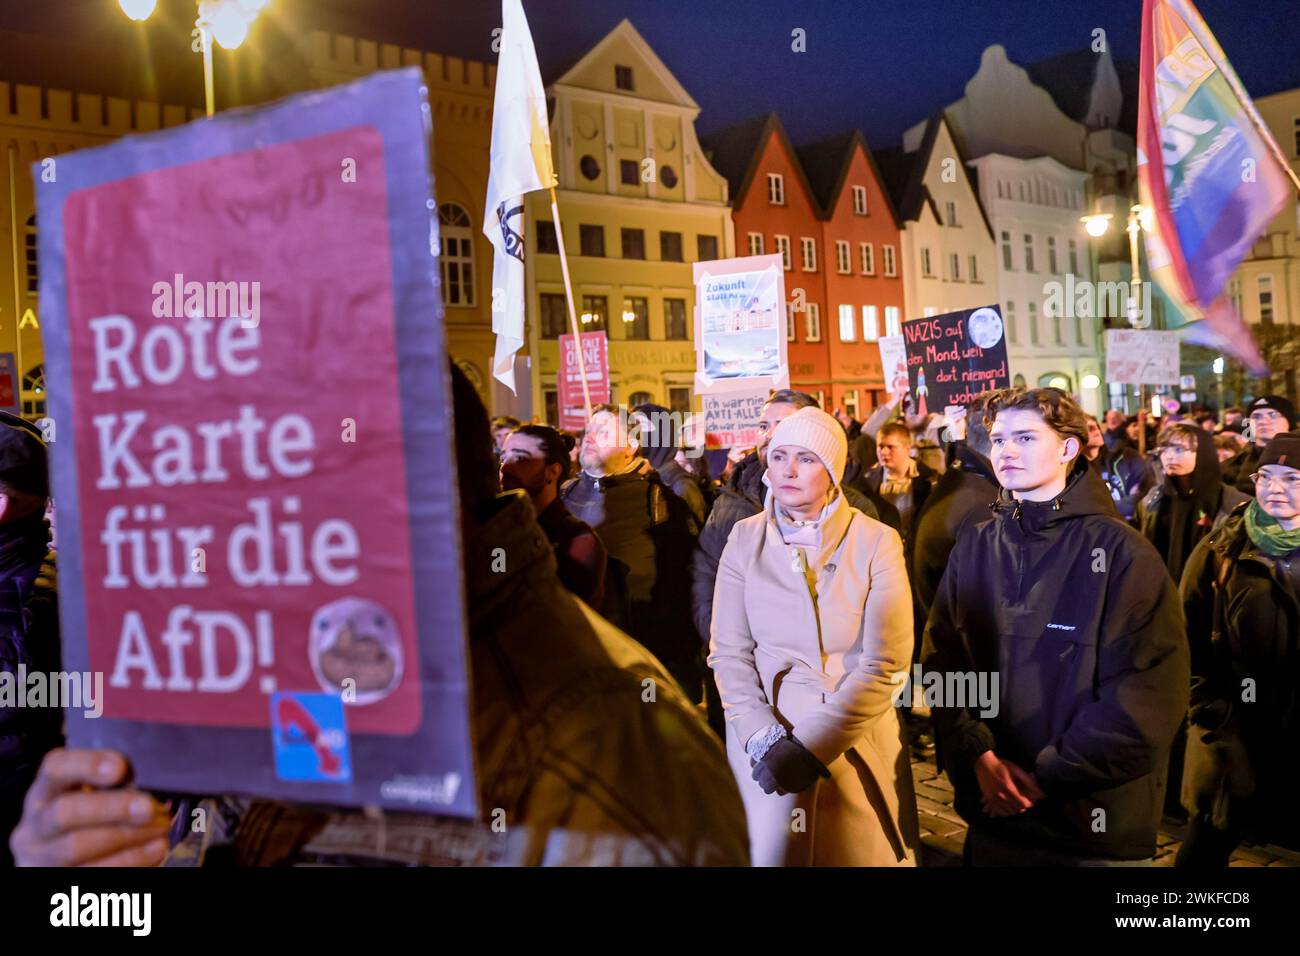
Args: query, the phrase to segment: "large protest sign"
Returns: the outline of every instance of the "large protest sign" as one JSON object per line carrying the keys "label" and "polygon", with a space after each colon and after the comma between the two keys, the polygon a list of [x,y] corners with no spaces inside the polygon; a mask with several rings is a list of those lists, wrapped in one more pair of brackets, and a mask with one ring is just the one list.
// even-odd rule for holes
{"label": "large protest sign", "polygon": [[145,788],[204,793],[234,792],[338,804],[367,804],[466,815],[476,812],[447,362],[435,256],[437,233],[428,169],[428,107],[418,69],[376,74],[355,84],[59,157],[52,181],[37,180],[45,346],[56,435],[51,448],[60,537],[60,615],[66,668],[106,673],[103,717],[68,713],[70,744],[123,750]]}
{"label": "large protest sign", "polygon": [[[696,295],[695,336],[697,353],[696,390],[703,402],[706,448],[744,447],[753,444],[760,405],[774,389],[789,388],[786,324],[789,318],[785,295],[783,262],[779,254],[697,262],[693,268]],[[753,420],[744,420],[752,412]]]}
{"label": "large protest sign", "polygon": [[1179,333],[1172,331],[1125,329],[1112,329],[1106,331],[1106,377],[1109,382],[1136,385],[1161,385],[1178,383],[1180,379]]}
{"label": "large protest sign", "polygon": [[996,305],[907,321],[903,325],[910,384],[916,413],[942,412],[949,405],[966,405],[977,393],[1010,385],[1003,321]]}
{"label": "large protest sign", "polygon": [[557,376],[557,399],[559,406],[559,428],[580,431],[587,425],[587,415],[580,368],[585,368],[589,394],[592,405],[609,403],[611,394],[608,355],[608,340],[605,332],[581,332],[583,364],[579,364],[573,335],[568,333],[559,336],[560,370]]}

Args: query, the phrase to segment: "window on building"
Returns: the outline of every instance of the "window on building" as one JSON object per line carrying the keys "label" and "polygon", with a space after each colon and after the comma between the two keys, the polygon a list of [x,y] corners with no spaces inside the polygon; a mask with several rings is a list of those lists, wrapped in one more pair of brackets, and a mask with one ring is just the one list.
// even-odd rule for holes
{"label": "window on building", "polygon": [[975,255],[969,255],[969,280],[972,282],[979,282],[978,261],[978,257]]}
{"label": "window on building", "polygon": [[1055,237],[1048,236],[1047,240],[1048,260],[1048,272],[1051,274],[1058,274],[1058,267],[1056,241]]}
{"label": "window on building", "polygon": [[541,293],[540,301],[541,336],[545,339],[557,339],[559,335],[569,332],[569,323],[566,297],[562,294]]}
{"label": "window on building", "polygon": [[858,215],[868,215],[867,196],[867,191],[864,186],[856,185],[852,187],[853,206],[854,213]]}
{"label": "window on building", "polygon": [[[29,295],[38,295],[39,289],[38,237],[36,214],[34,214],[26,220],[24,235],[26,275],[26,290]],[[461,249],[463,255],[468,256],[469,302],[463,304],[472,304],[472,290],[473,260],[472,237],[467,233],[462,233],[458,230],[461,224],[468,230],[470,222],[468,215],[460,206],[453,206],[463,216],[463,223],[458,223],[455,235],[464,236],[463,241],[468,245]],[[446,232],[444,232],[444,245]],[[450,302],[446,304],[458,304]]]}
{"label": "window on building", "polygon": [[22,383],[22,405],[23,415],[29,419],[44,416],[46,412],[46,404],[45,371],[42,363],[29,370],[23,378]]}
{"label": "window on building", "polygon": [[1069,267],[1071,274],[1078,275],[1078,252],[1076,239],[1069,239],[1068,244]]}
{"label": "window on building", "polygon": [[648,300],[644,297],[629,297],[624,300],[622,319],[623,317],[625,337],[630,340],[646,340],[650,339],[648,320]]}
{"label": "window on building", "polygon": [[885,306],[885,331],[886,335],[901,335],[901,311],[900,307],[894,306]]}
{"label": "window on building", "polygon": [[1004,192],[1003,181],[998,180],[996,186],[997,194],[997,198],[1004,198]]}
{"label": "window on building", "polygon": [[628,91],[635,91],[633,70],[632,67],[615,65],[615,84],[617,89]]}
{"label": "window on building", "polygon": [[1062,322],[1062,317],[1058,312],[1053,315],[1053,323],[1054,341],[1056,345],[1060,346],[1064,345]]}
{"label": "window on building", "polygon": [[786,315],[787,341],[792,342],[796,341],[796,315],[793,302],[786,302]]}
{"label": "window on building", "polygon": [[1026,190],[1024,182],[1018,182],[1019,190],[1019,201],[1026,201]]}
{"label": "window on building", "polygon": [[784,180],[782,174],[769,173],[767,176],[769,203],[775,205],[785,205],[784,186]]}
{"label": "window on building", "polygon": [[1005,304],[1003,312],[1003,317],[1006,329],[1008,344],[1014,345],[1018,343],[1018,338],[1015,313],[1015,305],[1013,301],[1008,300]]}
{"label": "window on building", "polygon": [[884,276],[893,277],[897,275],[896,266],[895,247],[892,245],[883,245],[882,248]]}
{"label": "window on building", "polygon": [[545,254],[559,254],[558,237],[553,222],[545,220],[538,220],[536,224],[537,228],[536,234],[537,248],[538,253]]}
{"label": "window on building", "polygon": [[622,255],[623,259],[645,259],[645,237],[643,229],[635,228],[621,228]]}
{"label": "window on building", "polygon": [[836,245],[837,271],[841,274],[847,274],[851,273],[851,254],[850,245],[848,241],[837,240]]}
{"label": "window on building", "polygon": [[640,405],[653,403],[654,399],[653,395],[647,391],[636,391],[629,396],[628,403],[629,407],[635,407]]}
{"label": "window on building", "polygon": [[560,418],[559,411],[558,394],[556,390],[552,389],[544,389],[543,394],[546,422],[554,427],[559,425]]}
{"label": "window on building", "polygon": [[579,317],[580,321],[580,330],[584,332],[607,331],[608,305],[607,296],[583,296],[582,303],[582,310]]}
{"label": "window on building", "polygon": [[817,268],[817,255],[815,239],[808,237],[801,237],[801,262],[803,271],[810,272],[815,272]]}
{"label": "window on building", "polygon": [[757,255],[762,255],[764,252],[764,236],[760,233],[754,233],[752,232],[747,234],[748,242],[748,248],[750,256]]}
{"label": "window on building", "polygon": [[853,306],[841,304],[838,308],[839,316],[839,334],[842,342],[852,342],[856,340],[856,323]]}
{"label": "window on building", "polygon": [[670,411],[683,415],[688,415],[693,411],[691,389],[687,387],[669,387],[668,391]]}
{"label": "window on building", "polygon": [[679,262],[683,261],[683,240],[681,232],[660,232],[661,260]]}
{"label": "window on building", "polygon": [[928,247],[921,248],[921,258],[922,274],[925,276],[933,276],[932,272],[931,253]]}
{"label": "window on building", "polygon": [[960,281],[960,255],[952,252],[949,256],[949,263],[950,279],[953,281]]}
{"label": "window on building", "polygon": [[1081,347],[1086,347],[1086,339],[1087,329],[1085,324],[1086,320],[1084,316],[1077,316],[1074,321],[1076,331],[1077,345]]}
{"label": "window on building", "polygon": [[873,342],[878,341],[879,337],[878,314],[878,308],[874,305],[862,305],[863,339],[867,342]]}
{"label": "window on building", "polygon": [[1274,320],[1273,288],[1271,275],[1260,275],[1257,280],[1258,299],[1261,324],[1272,325]]}
{"label": "window on building", "polygon": [[1294,136],[1295,140],[1294,145],[1295,149],[1293,154],[1298,158],[1300,158],[1300,116],[1294,118]]}
{"label": "window on building", "polygon": [[686,300],[679,298],[664,298],[665,338],[671,340],[685,340],[689,338],[687,326],[686,311]]}
{"label": "window on building", "polygon": [[859,391],[856,389],[846,389],[843,393],[841,403],[844,411],[851,419],[857,419],[859,411]]}
{"label": "window on building", "polygon": [[957,205],[955,201],[946,201],[946,224],[949,226],[959,226],[957,214]]}
{"label": "window on building", "polygon": [[635,160],[620,160],[620,180],[621,184],[631,186],[640,186],[639,165]]}
{"label": "window on building", "polygon": [[[475,302],[473,231],[469,214],[461,205],[445,202],[439,208],[440,234],[442,253],[440,257],[443,301],[446,306],[473,306]],[[27,287],[29,294],[37,291],[38,282],[35,241],[35,217],[28,218],[27,247]]]}
{"label": "window on building", "polygon": [[816,303],[807,303],[806,308],[806,317],[805,319],[806,329],[805,342],[821,342],[820,306]]}
{"label": "window on building", "polygon": [[581,256],[600,257],[605,257],[604,227],[599,225],[580,224],[580,252]]}
{"label": "window on building", "polygon": [[699,235],[697,238],[697,252],[699,261],[711,261],[718,259],[718,237],[711,235]]}
{"label": "window on building", "polygon": [[1033,235],[1026,233],[1024,236],[1024,245],[1025,271],[1032,273],[1036,271],[1034,263],[1034,250]]}
{"label": "window on building", "polygon": [[1037,303],[1031,299],[1027,304],[1027,318],[1029,327],[1030,339],[1031,345],[1037,346],[1039,343],[1039,333],[1037,319]]}
{"label": "window on building", "polygon": [[1233,279],[1228,282],[1228,295],[1234,310],[1238,315],[1242,315],[1241,283],[1239,279]]}
{"label": "window on building", "polygon": [[783,270],[792,271],[791,249],[789,236],[778,235],[774,237],[776,245],[776,251],[781,257]]}
{"label": "window on building", "polygon": [[874,264],[874,248],[872,243],[859,243],[860,259],[860,267],[863,274],[868,275],[874,275],[875,271]]}
{"label": "window on building", "polygon": [[1009,231],[1001,231],[1001,243],[1003,267],[1004,271],[1013,271],[1012,241]]}

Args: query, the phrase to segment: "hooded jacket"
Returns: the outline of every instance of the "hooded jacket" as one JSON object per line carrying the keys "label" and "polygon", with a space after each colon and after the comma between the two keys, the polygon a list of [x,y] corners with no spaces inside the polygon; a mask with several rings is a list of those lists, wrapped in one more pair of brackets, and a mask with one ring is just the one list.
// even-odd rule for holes
{"label": "hooded jacket", "polygon": [[1153,488],[1138,502],[1137,528],[1160,552],[1174,581],[1180,581],[1186,561],[1199,541],[1222,523],[1237,505],[1249,500],[1249,496],[1225,484],[1213,442],[1209,435],[1197,438],[1195,463],[1188,489],[1184,489],[1175,478],[1166,473],[1163,483]]}
{"label": "hooded jacket", "polygon": [[[709,640],[715,584],[719,562],[731,531],[737,523],[764,510],[766,487],[762,481],[765,470],[756,453],[751,453],[735,465],[728,481],[720,490],[699,538],[693,561],[692,612],[697,631],[706,645]],[[870,518],[884,520],[874,505],[855,489],[843,484],[842,489],[849,504]]]}
{"label": "hooded jacket", "polygon": [[1090,463],[1102,479],[1120,515],[1125,521],[1135,522],[1137,503],[1156,483],[1156,475],[1138,451],[1126,443],[1115,448],[1103,447],[1097,458]]}
{"label": "hooded jacket", "polygon": [[[1188,698],[1189,665],[1182,611],[1173,582],[1150,544],[1118,517],[1105,487],[1093,469],[1077,464],[1062,494],[1047,503],[1015,502],[1003,491],[991,516],[957,541],[927,624],[923,655],[925,671],[939,672],[950,690],[933,710],[955,792],[955,808],[972,827],[1014,842],[1039,843],[1081,858],[1141,859],[1153,856],[1162,809],[1169,748],[1184,715]],[[1033,774],[1046,797],[1028,811],[1006,819],[984,814],[973,761],[990,748]],[[998,677],[996,714],[960,698],[954,680]]]}
{"label": "hooded jacket", "polygon": [[949,445],[947,468],[937,480],[923,506],[917,513],[909,555],[909,570],[918,617],[923,628],[956,541],[967,528],[987,519],[991,503],[996,499],[999,488],[990,461],[960,440]]}
{"label": "hooded jacket", "polygon": [[[1193,551],[1183,574],[1181,594],[1187,620],[1192,670],[1189,735],[1199,736],[1189,746],[1189,769],[1184,785],[1184,802],[1190,813],[1206,809],[1191,802],[1190,793],[1218,794],[1229,822],[1240,823],[1227,782],[1227,761],[1191,762],[1190,755],[1197,742],[1230,751],[1233,738],[1240,741],[1248,758],[1244,771],[1259,804],[1252,823],[1256,838],[1300,849],[1300,825],[1293,807],[1300,786],[1300,619],[1300,597],[1275,560],[1253,544],[1245,528],[1244,515],[1247,505],[1241,505]],[[1249,679],[1253,692],[1247,700],[1243,691]]]}

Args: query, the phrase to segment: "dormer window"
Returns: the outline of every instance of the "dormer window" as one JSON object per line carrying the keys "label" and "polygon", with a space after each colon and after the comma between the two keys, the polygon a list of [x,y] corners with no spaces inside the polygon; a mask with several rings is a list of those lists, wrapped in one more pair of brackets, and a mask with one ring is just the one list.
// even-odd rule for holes
{"label": "dormer window", "polygon": [[633,72],[632,67],[615,65],[615,80],[616,88],[622,90],[631,91],[635,91]]}

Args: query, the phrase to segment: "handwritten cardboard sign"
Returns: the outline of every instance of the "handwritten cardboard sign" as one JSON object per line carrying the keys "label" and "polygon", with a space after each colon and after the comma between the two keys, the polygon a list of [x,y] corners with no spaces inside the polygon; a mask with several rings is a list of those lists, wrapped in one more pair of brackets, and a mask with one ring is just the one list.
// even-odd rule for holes
{"label": "handwritten cardboard sign", "polygon": [[45,345],[57,439],[51,449],[60,534],[60,613],[66,667],[105,673],[103,717],[68,713],[70,744],[125,750],[140,785],[161,790],[249,794],[336,804],[366,804],[462,815],[475,813],[460,554],[443,321],[438,290],[423,78],[413,69],[374,75],[351,85],[58,157],[54,182],[37,179]]}
{"label": "handwritten cardboard sign", "polygon": [[966,405],[976,394],[1010,385],[1003,321],[997,306],[989,306],[907,321],[903,325],[910,386],[917,413],[941,412],[947,405]]}
{"label": "handwritten cardboard sign", "polygon": [[757,426],[762,413],[762,408],[770,393],[766,386],[755,389],[742,389],[729,392],[719,392],[702,396],[706,449],[722,449],[735,447],[752,448],[757,442]]}
{"label": "handwritten cardboard sign", "polygon": [[1108,382],[1137,385],[1175,384],[1180,381],[1180,365],[1179,334],[1173,331],[1126,329],[1111,329],[1106,331],[1106,374]]}

